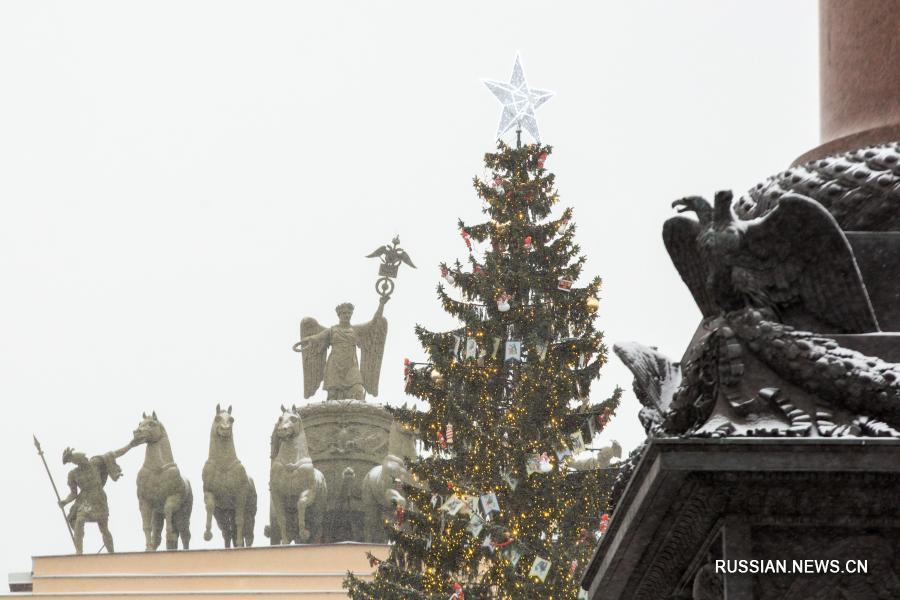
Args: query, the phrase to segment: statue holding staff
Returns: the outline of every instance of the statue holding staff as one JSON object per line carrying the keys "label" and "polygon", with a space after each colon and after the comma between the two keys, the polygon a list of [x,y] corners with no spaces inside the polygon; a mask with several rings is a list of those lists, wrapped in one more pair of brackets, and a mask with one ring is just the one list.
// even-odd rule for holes
{"label": "statue holding staff", "polygon": [[89,458],[83,453],[67,447],[62,456],[63,464],[71,463],[76,466],[68,474],[69,495],[59,501],[60,508],[74,502],[68,514],[67,518],[73,530],[76,553],[83,554],[84,525],[88,522],[96,522],[108,553],[114,553],[113,539],[108,527],[109,511],[107,497],[103,488],[108,478],[117,481],[123,472],[115,460],[135,446],[132,442],[118,450]]}
{"label": "statue holding staff", "polygon": [[[306,317],[301,322],[301,340],[293,346],[294,351],[303,353],[302,361],[304,384],[304,398],[310,398],[321,385],[327,392],[327,400],[352,400],[363,401],[366,393],[377,396],[380,372],[387,332],[387,321],[383,315],[383,310],[394,289],[394,280],[401,262],[415,268],[409,256],[399,245],[399,238],[395,237],[390,244],[381,246],[367,257],[380,258],[379,273],[376,289],[379,295],[379,305],[372,319],[364,324],[352,325],[350,321],[355,307],[349,303],[342,303],[335,308],[340,322],[333,327],[323,327],[314,318]],[[357,348],[361,350],[357,359]]]}
{"label": "statue holding staff", "polygon": [[[377,397],[380,371],[387,331],[387,321],[383,316],[383,308],[390,296],[382,296],[374,316],[368,323],[354,326],[350,322],[354,308],[351,303],[342,303],[335,308],[340,323],[331,327],[323,327],[314,318],[304,318],[301,322],[301,341],[294,345],[294,350],[303,353],[304,397],[310,398],[321,385],[327,392],[327,400],[364,400],[366,392]],[[361,361],[357,359],[357,346],[361,351]]]}

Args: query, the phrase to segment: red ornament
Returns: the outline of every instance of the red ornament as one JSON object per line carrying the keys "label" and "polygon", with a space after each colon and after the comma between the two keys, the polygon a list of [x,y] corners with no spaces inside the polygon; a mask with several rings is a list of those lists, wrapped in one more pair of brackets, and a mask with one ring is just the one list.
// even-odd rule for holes
{"label": "red ornament", "polygon": [[446,427],[446,444],[453,444],[454,433],[454,429],[452,423],[448,423]]}
{"label": "red ornament", "polygon": [[578,565],[578,561],[577,559],[573,559],[570,564],[570,575],[574,575],[577,569]]}
{"label": "red ornament", "polygon": [[370,567],[375,567],[379,565],[382,561],[374,556],[370,556],[369,561]]}
{"label": "red ornament", "polygon": [[606,531],[608,524],[609,518],[608,514],[604,513],[600,518],[599,532],[602,534]]}
{"label": "red ornament", "polygon": [[453,586],[454,593],[450,598],[450,600],[464,600],[465,598],[464,592],[461,585],[458,583],[454,583]]}
{"label": "red ornament", "polygon": [[524,238],[524,245],[525,249],[529,251],[533,249],[533,241],[532,236],[529,235]]}
{"label": "red ornament", "polygon": [[482,268],[480,265],[476,264],[473,267],[473,273],[478,274],[482,274]]}
{"label": "red ornament", "polygon": [[398,505],[395,511],[395,520],[398,525],[403,524],[405,517],[405,510],[402,506]]}
{"label": "red ornament", "polygon": [[539,168],[544,168],[544,164],[548,156],[548,152],[544,151],[540,153],[540,154],[537,161],[537,164]]}
{"label": "red ornament", "polygon": [[462,231],[461,229],[461,235],[469,250],[471,250],[472,246],[471,242],[470,235],[464,228]]}
{"label": "red ornament", "polygon": [[438,443],[442,449],[446,449],[447,448],[447,444],[444,436],[443,433],[439,432],[438,431],[437,436]]}

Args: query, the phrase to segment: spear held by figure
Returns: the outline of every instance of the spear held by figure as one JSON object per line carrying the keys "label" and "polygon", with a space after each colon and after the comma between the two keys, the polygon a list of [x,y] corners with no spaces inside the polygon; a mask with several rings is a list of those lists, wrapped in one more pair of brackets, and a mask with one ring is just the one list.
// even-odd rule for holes
{"label": "spear held by figure", "polygon": [[72,541],[73,545],[77,547],[75,541],[74,534],[68,519],[64,508],[60,505],[61,499],[59,492],[48,466],[40,443],[34,434],[33,435],[34,444],[45,468],[57,500],[57,506],[59,506],[60,510],[66,524],[66,527]]}

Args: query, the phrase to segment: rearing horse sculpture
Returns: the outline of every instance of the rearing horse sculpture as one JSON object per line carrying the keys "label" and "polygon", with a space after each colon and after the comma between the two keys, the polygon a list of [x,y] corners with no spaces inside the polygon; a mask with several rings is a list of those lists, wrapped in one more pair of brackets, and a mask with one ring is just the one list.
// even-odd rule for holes
{"label": "rearing horse sculpture", "polygon": [[184,550],[189,548],[190,536],[189,525],[193,499],[190,483],[183,477],[174,461],[169,439],[164,427],[154,412],[149,416],[143,413],[143,418],[133,435],[133,445],[146,444],[145,460],[137,476],[137,492],[146,541],[146,551],[155,551],[160,545],[163,525],[166,531],[166,549],[177,550],[179,536]]}
{"label": "rearing horse sculpture", "polygon": [[306,436],[298,409],[295,405],[289,410],[281,406],[282,413],[275,426],[271,439],[271,457],[270,482],[271,510],[269,535],[272,544],[291,543],[301,543],[309,540],[310,532],[306,524],[306,510],[324,500],[325,489],[323,476],[315,470],[308,451]]}
{"label": "rearing horse sculpture", "polygon": [[236,455],[233,436],[233,427],[234,419],[231,414],[231,405],[225,411],[217,403],[216,414],[210,432],[209,455],[202,472],[203,487],[206,512],[206,527],[203,540],[212,540],[211,522],[214,515],[223,536],[226,548],[252,546],[257,505],[257,497],[255,485]]}

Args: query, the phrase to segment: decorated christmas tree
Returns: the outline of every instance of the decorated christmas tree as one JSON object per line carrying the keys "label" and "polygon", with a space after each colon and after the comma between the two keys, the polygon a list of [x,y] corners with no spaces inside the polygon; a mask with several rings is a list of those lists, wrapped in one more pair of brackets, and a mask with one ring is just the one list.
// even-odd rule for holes
{"label": "decorated christmas tree", "polygon": [[[488,180],[475,179],[474,185],[488,220],[478,224],[458,223],[468,260],[440,266],[443,282],[436,291],[444,309],[460,321],[460,328],[442,333],[416,328],[428,361],[406,363],[407,393],[423,401],[425,408],[392,408],[396,419],[422,439],[423,454],[408,464],[409,477],[398,483],[406,500],[386,522],[392,546],[387,556],[369,558],[377,570],[373,581],[349,577],[346,584],[353,599],[466,598],[559,599],[579,597],[579,577],[605,527],[615,469],[608,467],[610,451],[599,457],[586,449],[617,408],[619,391],[601,403],[590,403],[589,391],[607,357],[601,334],[594,326],[601,283],[599,277],[579,285],[585,258],[578,253],[571,207],[560,211],[553,175],[544,167],[552,148],[537,143],[512,147],[500,141],[497,152],[485,155]],[[539,140],[531,102],[530,122],[520,111],[507,128],[518,125]],[[518,72],[527,99],[534,100],[539,91],[527,89],[518,61],[509,87],[515,86]]]}

